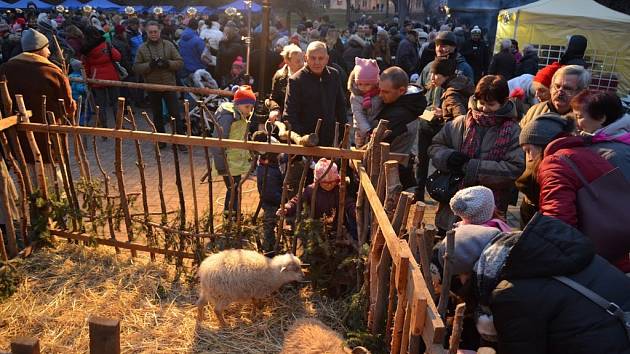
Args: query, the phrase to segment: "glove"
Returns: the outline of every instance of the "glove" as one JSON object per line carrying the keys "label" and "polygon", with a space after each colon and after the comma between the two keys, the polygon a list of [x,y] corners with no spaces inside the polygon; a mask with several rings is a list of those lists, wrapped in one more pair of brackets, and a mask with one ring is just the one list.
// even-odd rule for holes
{"label": "glove", "polygon": [[447,160],[447,165],[448,169],[452,172],[463,172],[462,169],[463,165],[469,161],[470,157],[465,154],[464,154],[460,152],[456,151],[452,153],[451,154]]}
{"label": "glove", "polygon": [[158,68],[164,69],[168,69],[170,65],[169,64],[168,60],[162,58],[158,60]]}
{"label": "glove", "polygon": [[149,64],[151,69],[155,69],[158,68],[159,62],[160,61],[156,59],[152,59]]}

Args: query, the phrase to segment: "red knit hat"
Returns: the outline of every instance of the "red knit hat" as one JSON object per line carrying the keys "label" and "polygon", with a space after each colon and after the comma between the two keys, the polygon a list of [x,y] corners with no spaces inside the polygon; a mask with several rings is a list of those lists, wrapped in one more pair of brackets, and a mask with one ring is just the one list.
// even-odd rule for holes
{"label": "red knit hat", "polygon": [[555,73],[561,66],[558,61],[551,64],[538,71],[533,80],[534,81],[539,83],[543,85],[548,88],[550,88],[552,79]]}
{"label": "red knit hat", "polygon": [[254,105],[256,101],[256,96],[252,90],[251,86],[247,85],[239,86],[238,90],[235,92],[233,101],[235,105],[239,105],[250,104]]}
{"label": "red knit hat", "polygon": [[237,57],[233,63],[232,62],[232,66],[236,66],[235,65],[240,67],[243,68],[244,66],[243,58],[241,56],[237,56]]}

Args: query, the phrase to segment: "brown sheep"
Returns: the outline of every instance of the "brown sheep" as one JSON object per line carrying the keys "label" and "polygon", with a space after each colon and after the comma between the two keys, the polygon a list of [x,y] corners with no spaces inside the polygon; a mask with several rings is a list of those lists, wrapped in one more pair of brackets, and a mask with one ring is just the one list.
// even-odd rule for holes
{"label": "brown sheep", "polygon": [[351,350],[345,346],[342,337],[320,321],[316,319],[308,318],[303,318],[296,321],[286,333],[284,343],[280,354],[369,354],[368,350],[362,347],[357,347]]}

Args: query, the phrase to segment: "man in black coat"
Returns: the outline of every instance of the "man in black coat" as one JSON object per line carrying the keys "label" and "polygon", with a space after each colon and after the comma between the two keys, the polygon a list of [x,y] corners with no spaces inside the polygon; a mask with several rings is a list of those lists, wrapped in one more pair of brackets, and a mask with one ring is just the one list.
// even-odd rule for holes
{"label": "man in black coat", "polygon": [[[323,42],[316,41],[309,44],[306,55],[306,66],[289,78],[287,87],[283,118],[291,124],[291,129],[298,134],[304,136],[315,132],[316,123],[319,118],[323,120],[319,135],[319,146],[334,146],[334,139],[335,123],[339,122],[343,126],[347,121],[345,97],[339,77],[339,71],[327,65],[329,57],[326,46]],[[343,131],[338,136],[343,137]]]}
{"label": "man in black coat", "polygon": [[416,73],[420,70],[419,65],[418,37],[418,33],[412,30],[407,32],[404,39],[400,43],[397,50],[396,55],[396,64],[406,72],[409,77],[414,73]]}
{"label": "man in black coat", "polygon": [[[377,120],[386,120],[389,122],[387,127],[392,132],[383,140],[390,144],[390,151],[399,153],[410,154],[418,131],[418,118],[422,113],[426,107],[426,100],[424,91],[418,87],[413,85],[409,85],[407,73],[399,67],[394,66],[384,70],[381,75],[379,84],[380,92],[379,96],[383,99],[384,107],[377,116]],[[410,156],[409,163],[405,165],[399,163],[399,176],[404,190],[416,184],[413,172],[413,156]]]}
{"label": "man in black coat", "polygon": [[482,37],[482,30],[476,25],[471,31],[471,38],[467,45],[469,49],[464,56],[472,68],[474,73],[474,83],[478,82],[482,76],[486,74],[489,65],[490,57],[490,51],[488,46]]}

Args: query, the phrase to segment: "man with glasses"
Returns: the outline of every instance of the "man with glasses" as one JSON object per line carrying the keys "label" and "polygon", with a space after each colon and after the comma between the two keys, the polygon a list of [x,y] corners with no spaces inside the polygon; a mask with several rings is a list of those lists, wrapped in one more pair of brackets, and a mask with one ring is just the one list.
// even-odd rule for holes
{"label": "man with glasses", "polygon": [[550,100],[536,104],[530,108],[520,122],[521,127],[525,127],[528,123],[532,121],[542,114],[549,112],[557,113],[563,116],[571,112],[570,101],[579,93],[588,88],[590,82],[591,76],[589,72],[581,66],[577,65],[567,65],[559,69],[554,75],[551,83],[550,92]]}

